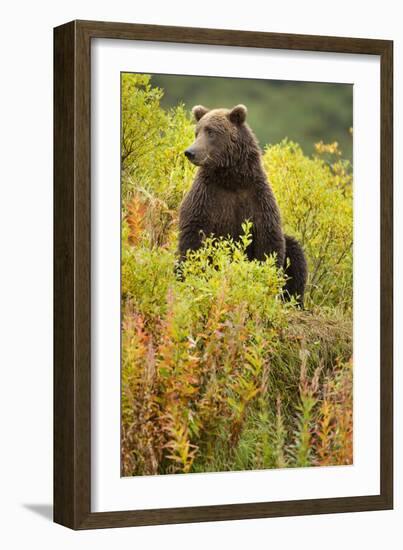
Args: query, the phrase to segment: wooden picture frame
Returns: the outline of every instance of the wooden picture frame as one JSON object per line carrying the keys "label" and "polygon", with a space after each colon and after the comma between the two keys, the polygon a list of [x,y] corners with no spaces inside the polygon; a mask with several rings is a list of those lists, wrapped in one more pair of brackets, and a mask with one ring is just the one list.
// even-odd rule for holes
{"label": "wooden picture frame", "polygon": [[[393,505],[393,316],[393,216],[393,42],[381,40],[300,35],[85,21],[73,21],[54,29],[54,336],[54,521],[73,529],[82,529],[256,518],[391,509]],[[90,500],[91,490],[91,423],[90,360],[91,356],[90,227],[91,216],[90,171],[90,122],[91,42],[92,38],[105,38],[281,49],[378,55],[381,59],[381,272],[381,422],[380,495],[176,508],[92,513]]]}

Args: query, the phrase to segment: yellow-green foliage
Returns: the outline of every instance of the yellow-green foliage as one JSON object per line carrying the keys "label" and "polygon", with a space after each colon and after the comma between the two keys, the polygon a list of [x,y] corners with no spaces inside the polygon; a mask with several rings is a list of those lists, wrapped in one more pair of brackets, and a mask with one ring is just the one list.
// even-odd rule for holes
{"label": "yellow-green foliage", "polygon": [[[353,235],[352,212],[352,177],[350,164],[339,159],[340,153],[336,143],[329,146],[317,144],[318,157],[310,158],[304,155],[300,147],[295,143],[284,141],[277,145],[267,147],[264,156],[264,164],[282,214],[285,232],[296,237],[302,244],[308,259],[309,267],[309,276],[307,294],[307,306],[314,304],[351,309],[352,303],[352,245]],[[329,161],[324,160],[323,155],[331,156]]]}
{"label": "yellow-green foliage", "polygon": [[133,194],[152,208],[149,217],[153,230],[150,234],[151,244],[163,244],[173,221],[176,220],[178,206],[191,183],[194,175],[194,167],[186,159],[183,152],[192,140],[194,135],[194,129],[190,116],[181,105],[169,111],[163,110],[158,106],[163,93],[159,88],[151,87],[149,75],[122,74],[122,183],[123,209]]}
{"label": "yellow-green foliage", "polygon": [[336,146],[318,145],[315,159],[304,156],[298,145],[286,142],[266,148],[264,162],[281,208],[286,230],[303,241],[311,272],[307,311],[300,311],[280,299],[284,276],[271,257],[264,262],[248,261],[245,252],[251,238],[251,223],[245,220],[241,242],[207,237],[202,248],[189,254],[184,264],[176,265],[178,207],[195,174],[182,152],[193,139],[194,125],[182,106],[167,112],[159,107],[163,91],[151,86],[149,75],[122,74],[122,475],[140,475],[352,463],[352,415],[351,238],[351,175]]}

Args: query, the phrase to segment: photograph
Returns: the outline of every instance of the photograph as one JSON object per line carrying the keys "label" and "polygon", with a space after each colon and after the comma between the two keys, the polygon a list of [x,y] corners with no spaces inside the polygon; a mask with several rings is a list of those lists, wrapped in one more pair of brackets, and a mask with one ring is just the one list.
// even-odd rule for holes
{"label": "photograph", "polygon": [[121,477],[353,465],[353,90],[352,84],[135,73],[121,72]]}

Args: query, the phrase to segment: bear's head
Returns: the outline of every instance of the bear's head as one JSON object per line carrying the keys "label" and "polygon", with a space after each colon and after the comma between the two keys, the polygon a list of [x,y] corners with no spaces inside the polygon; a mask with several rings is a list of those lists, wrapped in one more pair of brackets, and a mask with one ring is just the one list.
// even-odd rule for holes
{"label": "bear's head", "polygon": [[248,153],[256,153],[257,145],[256,139],[246,122],[247,108],[243,105],[238,105],[230,109],[219,108],[210,110],[198,104],[192,110],[196,123],[195,142],[185,150],[184,154],[194,165],[206,167],[236,167],[240,162],[244,161]]}

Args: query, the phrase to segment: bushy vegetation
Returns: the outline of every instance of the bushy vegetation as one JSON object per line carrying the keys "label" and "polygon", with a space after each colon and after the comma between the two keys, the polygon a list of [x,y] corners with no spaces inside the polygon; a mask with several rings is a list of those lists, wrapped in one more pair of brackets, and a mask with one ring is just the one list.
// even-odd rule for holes
{"label": "bushy vegetation", "polygon": [[340,152],[336,143],[326,146],[321,143],[316,144],[317,155],[312,158],[305,157],[299,145],[291,142],[284,141],[279,144],[266,148],[263,161],[279,204],[284,223],[285,232],[295,236],[302,243],[308,259],[309,266],[308,307],[315,305],[333,308],[352,308],[352,253],[353,235],[352,212],[352,175],[350,163],[340,159]]}
{"label": "bushy vegetation", "polygon": [[193,180],[194,169],[182,153],[193,139],[194,129],[189,115],[182,105],[166,111],[160,106],[163,90],[152,86],[148,75],[122,75],[122,475],[141,475],[341,464],[352,463],[352,180],[350,164],[342,160],[337,144],[317,144],[315,155],[307,158],[297,144],[286,141],[264,148],[264,163],[281,209],[286,231],[300,239],[306,251],[310,269],[306,311],[300,311],[280,297],[285,275],[277,269],[273,260],[248,262],[245,251],[251,239],[251,223],[245,220],[241,242],[207,237],[202,248],[190,254],[178,273],[176,259],[178,206]]}

